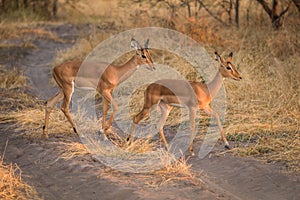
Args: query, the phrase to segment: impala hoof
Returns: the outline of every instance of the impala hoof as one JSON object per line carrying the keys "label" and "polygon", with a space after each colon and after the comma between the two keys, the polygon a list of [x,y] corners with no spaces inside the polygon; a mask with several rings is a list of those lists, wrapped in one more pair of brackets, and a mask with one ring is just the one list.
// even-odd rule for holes
{"label": "impala hoof", "polygon": [[48,132],[45,127],[46,126],[41,127],[43,128],[43,136],[46,138],[48,138]]}
{"label": "impala hoof", "polygon": [[75,127],[73,127],[73,131],[77,134],[77,131]]}
{"label": "impala hoof", "polygon": [[109,140],[105,134],[100,134],[100,139],[103,141],[108,141]]}
{"label": "impala hoof", "polygon": [[100,129],[99,132],[99,134],[104,134],[104,129]]}
{"label": "impala hoof", "polygon": [[130,136],[126,138],[126,142],[129,144],[133,143],[134,139],[132,136]]}
{"label": "impala hoof", "polygon": [[228,149],[229,151],[230,147],[228,143],[227,142],[225,145],[225,149]]}
{"label": "impala hoof", "polygon": [[195,156],[195,154],[193,150],[191,151],[190,152],[190,156]]}

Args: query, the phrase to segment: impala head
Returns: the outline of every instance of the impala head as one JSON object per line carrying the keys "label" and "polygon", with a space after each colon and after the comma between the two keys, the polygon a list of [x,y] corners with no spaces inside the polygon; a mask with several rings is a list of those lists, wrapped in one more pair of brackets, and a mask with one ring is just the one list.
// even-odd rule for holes
{"label": "impala head", "polygon": [[233,54],[232,52],[231,52],[226,60],[225,60],[216,52],[215,51],[216,60],[220,63],[220,67],[219,70],[223,77],[226,78],[231,78],[238,81],[242,79],[242,78],[239,74],[235,67],[231,62]]}
{"label": "impala head", "polygon": [[134,50],[135,49],[138,62],[139,65],[146,65],[146,68],[152,71],[153,70],[155,69],[150,53],[149,48],[149,39],[146,40],[145,44],[145,48],[143,48],[133,37],[131,40],[131,46]]}

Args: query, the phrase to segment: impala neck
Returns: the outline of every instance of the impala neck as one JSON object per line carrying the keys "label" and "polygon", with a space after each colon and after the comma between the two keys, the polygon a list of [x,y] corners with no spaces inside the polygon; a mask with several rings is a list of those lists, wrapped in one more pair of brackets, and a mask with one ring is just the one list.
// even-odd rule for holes
{"label": "impala neck", "polygon": [[224,79],[220,72],[221,71],[218,71],[215,76],[213,80],[209,83],[207,85],[208,88],[210,93],[211,98],[214,98],[222,86],[223,82],[223,78]]}
{"label": "impala neck", "polygon": [[117,76],[118,74],[119,83],[123,82],[124,81],[132,75],[137,69],[139,65],[138,66],[137,57],[135,54],[131,59],[124,64],[118,67],[118,71],[116,72],[118,72]]}

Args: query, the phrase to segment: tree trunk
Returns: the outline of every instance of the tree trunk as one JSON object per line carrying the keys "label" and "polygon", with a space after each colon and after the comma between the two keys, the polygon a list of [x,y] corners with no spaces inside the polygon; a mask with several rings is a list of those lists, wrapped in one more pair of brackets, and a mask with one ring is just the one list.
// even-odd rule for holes
{"label": "tree trunk", "polygon": [[278,0],[273,0],[272,7],[272,17],[271,15],[272,24],[275,29],[280,29],[278,28],[282,27],[283,23],[282,19],[283,18],[279,17],[279,9]]}
{"label": "tree trunk", "polygon": [[291,1],[289,4],[286,9],[284,9],[280,14],[279,12],[279,8],[278,4],[279,0],[273,0],[272,3],[272,8],[269,7],[268,3],[264,0],[257,0],[257,2],[261,4],[264,9],[269,16],[271,20],[273,28],[277,30],[281,28],[283,25],[283,17],[284,15],[288,10],[291,4]]}
{"label": "tree trunk", "polygon": [[54,19],[55,18],[57,17],[57,10],[58,6],[57,8],[58,2],[58,0],[54,0],[53,5],[53,9],[52,10]]}
{"label": "tree trunk", "polygon": [[229,23],[231,26],[232,22],[232,10],[233,0],[229,0],[229,7],[228,11],[229,19]]}
{"label": "tree trunk", "polygon": [[235,23],[238,28],[239,26],[239,0],[236,0],[235,9]]}
{"label": "tree trunk", "polygon": [[191,9],[189,0],[186,0],[186,3],[188,11],[188,16],[191,17]]}

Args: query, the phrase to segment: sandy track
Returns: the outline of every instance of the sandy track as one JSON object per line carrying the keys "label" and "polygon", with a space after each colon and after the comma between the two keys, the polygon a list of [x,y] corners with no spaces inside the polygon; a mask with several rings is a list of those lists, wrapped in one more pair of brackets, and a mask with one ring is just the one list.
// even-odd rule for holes
{"label": "sandy track", "polygon": [[256,200],[260,199],[264,200],[285,199],[290,200],[295,199],[300,199],[300,193],[298,192],[300,188],[300,177],[285,173],[281,170],[282,166],[263,163],[252,158],[243,158],[230,155],[231,154],[219,155],[218,152],[224,147],[221,145],[216,145],[215,149],[211,153],[211,157],[208,156],[202,160],[193,157],[190,161],[193,165],[192,169],[197,170],[203,170],[203,174],[208,177],[207,181],[212,187],[216,184],[216,189],[221,189],[226,191],[232,195],[237,199],[243,199]]}

